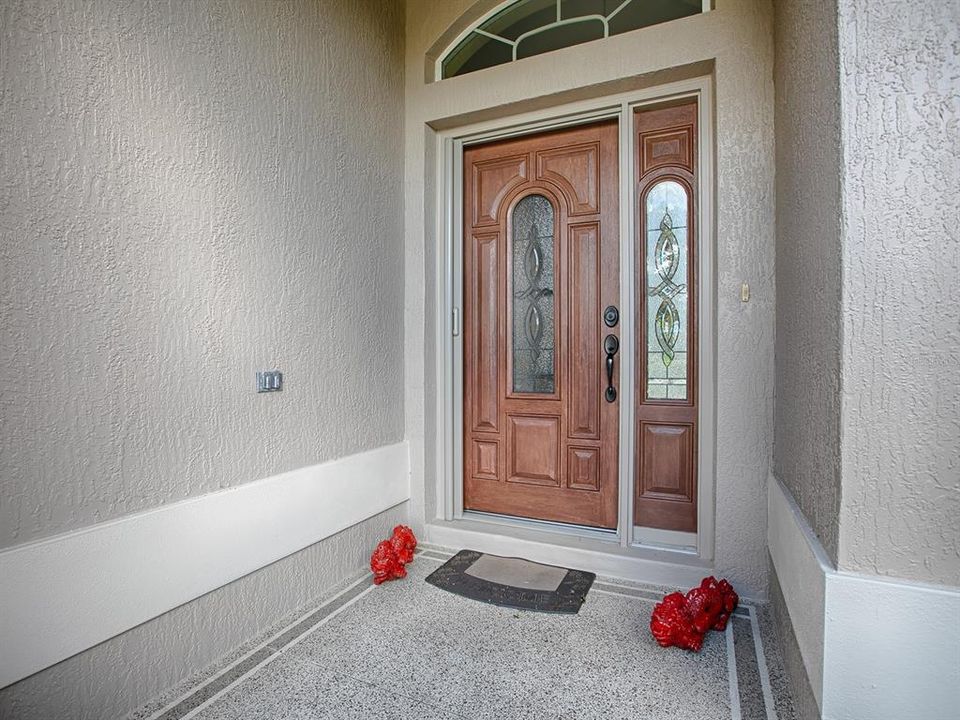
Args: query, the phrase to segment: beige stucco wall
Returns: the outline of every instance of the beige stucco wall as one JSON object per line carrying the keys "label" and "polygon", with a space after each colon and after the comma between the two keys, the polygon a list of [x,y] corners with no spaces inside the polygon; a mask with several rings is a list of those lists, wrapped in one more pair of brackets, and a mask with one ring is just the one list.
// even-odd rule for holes
{"label": "beige stucco wall", "polygon": [[[134,0],[20,0],[0,6],[0,535],[1,548],[403,439],[402,108],[403,7],[392,0],[202,0],[150,4]],[[285,371],[286,387],[280,394],[254,394],[255,370],[275,367]]]}
{"label": "beige stucco wall", "polygon": [[[436,452],[437,447],[434,327],[435,323],[435,171],[428,124],[459,116],[464,121],[492,114],[505,114],[591,94],[584,88],[627,79],[617,90],[651,82],[637,77],[668,68],[715,62],[717,211],[717,388],[716,569],[753,596],[764,596],[767,588],[765,501],[773,438],[774,267],[772,9],[768,0],[719,0],[712,12],[436,83],[424,83],[424,55],[459,16],[475,4],[470,0],[435,1],[411,0],[407,3],[405,159],[406,163],[405,337],[406,369],[405,413],[414,482],[413,516],[421,523],[435,516]],[[740,303],[738,290],[745,280],[753,291],[750,303]]]}
{"label": "beige stucco wall", "polygon": [[839,23],[844,174],[842,442],[843,493],[838,564],[843,569],[960,586],[960,369],[960,27],[960,0],[918,0],[906,6],[896,0],[859,0],[840,4]]}
{"label": "beige stucco wall", "polygon": [[[190,0],[160,4],[133,0],[15,0],[0,7],[0,548],[403,440],[402,6],[392,0]],[[404,504],[0,691],[1,718],[116,718],[217,659],[290,612],[362,572],[373,543],[407,517]],[[253,390],[255,370],[275,367],[286,372],[284,392],[258,396]]]}
{"label": "beige stucco wall", "polygon": [[841,232],[840,189],[841,176],[839,68],[836,0],[778,0],[775,4],[776,256],[776,352],[774,473],[789,488],[834,564],[837,560],[841,488],[840,463]]}

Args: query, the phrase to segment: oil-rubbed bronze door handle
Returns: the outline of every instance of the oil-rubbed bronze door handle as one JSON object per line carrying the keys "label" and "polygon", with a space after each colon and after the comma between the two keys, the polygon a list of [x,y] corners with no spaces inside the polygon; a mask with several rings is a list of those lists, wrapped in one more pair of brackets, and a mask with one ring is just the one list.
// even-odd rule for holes
{"label": "oil-rubbed bronze door handle", "polygon": [[608,334],[604,341],[604,349],[606,353],[606,357],[607,387],[605,393],[605,399],[610,403],[614,402],[617,398],[617,392],[613,384],[614,358],[619,349],[619,340],[614,334]]}

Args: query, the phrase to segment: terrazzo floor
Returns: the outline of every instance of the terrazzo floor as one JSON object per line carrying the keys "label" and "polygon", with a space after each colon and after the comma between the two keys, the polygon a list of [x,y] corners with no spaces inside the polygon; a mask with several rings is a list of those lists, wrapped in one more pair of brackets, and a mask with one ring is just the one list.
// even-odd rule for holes
{"label": "terrazzo floor", "polygon": [[427,584],[423,579],[451,556],[449,552],[432,548],[418,553],[406,579],[375,587],[367,577],[316,609],[311,609],[266,638],[131,715],[136,720],[183,720],[359,718],[498,718],[693,720],[795,720],[766,608],[742,603],[725,633],[710,632],[699,654],[657,647],[648,630],[649,615],[663,589],[598,579],[578,615],[553,615],[505,609],[462,598]]}

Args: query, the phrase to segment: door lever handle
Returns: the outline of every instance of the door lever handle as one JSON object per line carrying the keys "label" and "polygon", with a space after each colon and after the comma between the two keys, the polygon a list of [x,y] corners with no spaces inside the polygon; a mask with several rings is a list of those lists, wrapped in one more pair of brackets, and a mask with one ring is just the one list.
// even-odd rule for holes
{"label": "door lever handle", "polygon": [[605,359],[607,378],[607,387],[605,393],[605,398],[607,402],[612,403],[617,399],[617,391],[613,384],[614,358],[619,349],[619,340],[614,334],[608,334],[604,341],[604,349],[606,353],[606,359]]}

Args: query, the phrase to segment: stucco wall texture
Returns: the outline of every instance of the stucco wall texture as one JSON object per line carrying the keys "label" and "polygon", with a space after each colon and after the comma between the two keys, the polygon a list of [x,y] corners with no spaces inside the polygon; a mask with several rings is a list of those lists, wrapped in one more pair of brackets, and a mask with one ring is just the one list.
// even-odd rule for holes
{"label": "stucco wall texture", "polygon": [[792,493],[833,562],[837,561],[841,489],[840,425],[841,269],[841,175],[839,69],[836,0],[777,0],[775,4],[776,255],[776,333],[775,414],[773,471]]}
{"label": "stucco wall texture", "polygon": [[844,241],[843,245],[842,450],[843,495],[840,526],[839,568],[960,586],[960,384],[957,379],[960,358],[960,112],[960,0],[917,0],[906,5],[896,0],[859,0],[840,3],[839,24],[842,112]]}
{"label": "stucco wall texture", "polygon": [[[0,8],[0,379],[0,548],[401,440],[403,436],[403,177],[402,130],[403,6],[392,0],[196,0],[158,4],[132,0],[8,0]],[[279,394],[254,393],[256,369],[282,369],[286,388]]]}
{"label": "stucco wall texture", "polygon": [[369,549],[390,532],[393,526],[406,520],[407,509],[404,503],[171,611],[0,691],[0,720],[106,720],[123,717],[204,668],[217,669],[237,647],[292,620],[298,609],[334,593],[365,572]]}
{"label": "stucco wall texture", "polygon": [[[769,0],[718,0],[714,11],[474,73],[434,83],[424,83],[424,56],[452,24],[474,5],[474,15],[494,2],[409,0],[407,7],[405,174],[407,179],[405,280],[407,289],[405,414],[413,478],[411,516],[419,525],[436,517],[436,409],[435,286],[435,163],[429,143],[431,123],[457,124],[549,106],[558,95],[568,101],[590,95],[590,87],[617,82],[618,92],[642,86],[641,76],[663,69],[714,62],[716,136],[717,385],[715,393],[717,419],[715,568],[753,597],[764,597],[767,587],[766,522],[766,484],[770,472],[773,440],[774,272],[773,11]],[[738,300],[742,281],[750,284],[753,296],[747,304]]]}

